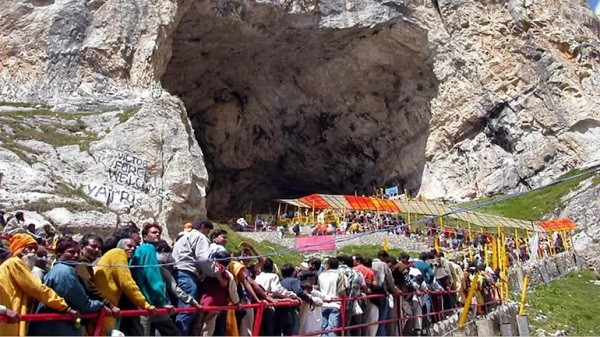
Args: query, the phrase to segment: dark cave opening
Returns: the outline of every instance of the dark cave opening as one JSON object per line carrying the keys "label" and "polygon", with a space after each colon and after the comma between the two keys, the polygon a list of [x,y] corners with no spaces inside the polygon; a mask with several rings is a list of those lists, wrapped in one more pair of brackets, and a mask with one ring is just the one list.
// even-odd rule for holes
{"label": "dark cave opening", "polygon": [[251,201],[257,211],[274,199],[303,196],[314,193],[349,194],[371,194],[373,187],[401,184],[401,188],[418,189],[424,164],[430,116],[430,101],[436,95],[438,83],[433,73],[426,31],[414,25],[400,21],[372,27],[356,27],[345,29],[318,28],[313,19],[279,12],[274,6],[256,5],[242,20],[237,17],[217,17],[208,9],[200,6],[184,15],[175,33],[171,60],[161,80],[166,89],[183,100],[205,158],[210,180],[207,196],[207,213],[213,217],[238,215]]}

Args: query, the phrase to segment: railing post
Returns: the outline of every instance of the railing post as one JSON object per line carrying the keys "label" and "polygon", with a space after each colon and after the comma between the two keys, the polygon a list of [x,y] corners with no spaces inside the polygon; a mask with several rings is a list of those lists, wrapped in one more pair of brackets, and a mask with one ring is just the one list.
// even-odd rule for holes
{"label": "railing post", "polygon": [[469,312],[471,309],[471,303],[472,299],[475,294],[477,287],[477,276],[471,281],[471,285],[466,299],[465,302],[464,308],[459,318],[459,322],[458,326],[461,330],[464,326],[468,317]]}
{"label": "railing post", "polygon": [[521,297],[519,311],[519,316],[525,315],[524,314],[525,306],[525,302],[526,298],[528,285],[529,281],[529,277],[527,274],[524,279]]}
{"label": "railing post", "polygon": [[346,298],[345,296],[341,298],[341,306],[340,310],[341,324],[341,328],[342,328],[341,332],[341,336],[345,336],[346,318],[346,314],[347,296]]}
{"label": "railing post", "polygon": [[398,325],[398,332],[399,336],[403,336],[403,330],[405,325],[403,319],[403,299],[402,292],[398,293],[397,292],[398,298],[398,317],[399,319],[397,323]]}
{"label": "railing post", "polygon": [[265,303],[263,301],[259,301],[258,304],[257,310],[255,316],[252,333],[253,336],[259,336],[260,334],[260,330],[263,318],[264,311],[265,307]]}
{"label": "railing post", "polygon": [[444,299],[445,291],[447,290],[443,290],[441,294],[438,295],[439,303],[439,311],[440,311],[438,315],[440,323],[444,318]]}
{"label": "railing post", "polygon": [[102,332],[103,320],[107,313],[108,308],[103,308],[100,312],[94,331],[93,336],[101,336]]}

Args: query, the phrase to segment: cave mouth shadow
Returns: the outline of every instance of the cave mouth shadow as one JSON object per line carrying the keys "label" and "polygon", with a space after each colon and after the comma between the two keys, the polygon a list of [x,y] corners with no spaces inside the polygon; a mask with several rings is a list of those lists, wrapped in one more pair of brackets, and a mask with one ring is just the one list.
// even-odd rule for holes
{"label": "cave mouth shadow", "polygon": [[355,27],[344,29],[317,28],[310,25],[297,26],[295,15],[269,16],[257,9],[255,16],[242,20],[215,16],[200,7],[184,15],[174,35],[172,56],[162,79],[163,86],[171,93],[180,97],[186,106],[196,137],[204,154],[210,182],[207,191],[208,216],[220,218],[239,215],[252,201],[254,211],[263,211],[274,199],[299,197],[315,193],[372,195],[374,188],[397,185],[414,191],[419,188],[425,160],[425,148],[429,132],[430,102],[437,94],[438,81],[434,76],[426,30],[411,23],[399,21],[388,22],[371,27]]}

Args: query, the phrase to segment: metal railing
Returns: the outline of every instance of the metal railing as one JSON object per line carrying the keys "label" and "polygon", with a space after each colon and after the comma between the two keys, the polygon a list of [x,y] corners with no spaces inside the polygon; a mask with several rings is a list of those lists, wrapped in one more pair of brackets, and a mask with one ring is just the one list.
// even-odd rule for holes
{"label": "metal railing", "polygon": [[[347,331],[364,328],[373,325],[393,323],[400,323],[418,318],[435,317],[440,320],[448,313],[458,313],[462,308],[458,306],[450,309],[443,309],[443,295],[450,295],[454,296],[460,292],[452,290],[450,291],[433,291],[409,293],[399,292],[392,295],[397,303],[394,307],[397,317],[384,320],[351,325],[346,325],[348,313],[346,309],[349,302],[360,300],[367,300],[379,298],[386,299],[388,295],[382,294],[335,298],[324,302],[340,302],[340,326],[336,328],[308,333],[303,336],[317,335],[334,332],[344,336]],[[263,319],[264,310],[268,308],[287,307],[298,307],[302,304],[295,300],[287,300],[283,299],[272,303],[260,302],[248,304],[221,306],[205,306],[201,308],[189,307],[169,309],[163,308],[156,309],[156,314],[165,315],[183,313],[194,313],[204,311],[214,312],[227,310],[246,309],[255,309],[252,335],[257,337],[260,333]],[[111,313],[105,308],[97,313],[81,314],[76,317],[69,314],[52,313],[24,314],[19,316],[19,321],[33,322],[38,321],[73,321],[77,318],[96,320],[96,325],[93,336],[100,336],[104,318]],[[404,297],[423,294],[437,295],[439,310],[417,315],[404,315],[402,310]],[[120,316],[125,317],[148,316],[154,314],[146,309],[138,309],[136,310],[122,310]],[[494,304],[500,304],[502,300],[498,299],[486,303],[478,304],[487,307]],[[8,322],[7,315],[0,315],[0,322]],[[397,330],[402,336],[402,327]]]}

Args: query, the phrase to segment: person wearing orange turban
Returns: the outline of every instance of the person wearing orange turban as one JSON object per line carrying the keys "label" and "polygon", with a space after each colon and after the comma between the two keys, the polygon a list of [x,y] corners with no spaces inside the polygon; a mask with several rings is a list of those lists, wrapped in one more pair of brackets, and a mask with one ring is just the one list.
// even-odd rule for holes
{"label": "person wearing orange turban", "polygon": [[[33,249],[33,246],[35,246],[35,251],[37,251],[38,244],[34,238],[30,234],[19,233],[12,236],[9,240],[9,249],[12,253],[11,256],[17,256],[23,252],[27,248]],[[27,246],[32,245],[32,248]]]}
{"label": "person wearing orange turban", "polygon": [[[21,315],[27,313],[27,308],[29,295],[49,307],[62,312],[67,312],[73,315],[78,315],[78,312],[70,308],[62,297],[58,296],[52,289],[42,284],[40,280],[32,274],[31,270],[22,258],[23,255],[30,255],[36,253],[38,245],[34,238],[30,234],[19,233],[10,238],[9,248],[12,252],[12,256],[3,263],[0,268],[0,305]],[[0,322],[0,336],[26,336],[26,322],[22,320],[19,324]]]}

